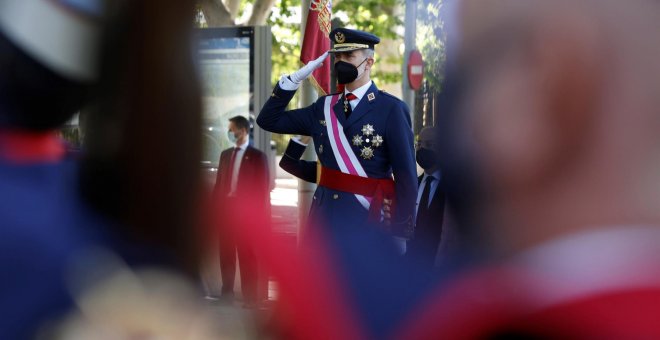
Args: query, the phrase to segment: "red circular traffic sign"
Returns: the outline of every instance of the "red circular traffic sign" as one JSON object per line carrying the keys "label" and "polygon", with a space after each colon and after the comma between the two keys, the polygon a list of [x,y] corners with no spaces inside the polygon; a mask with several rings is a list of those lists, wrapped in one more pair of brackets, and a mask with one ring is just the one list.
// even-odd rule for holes
{"label": "red circular traffic sign", "polygon": [[423,71],[424,65],[421,53],[417,49],[410,52],[408,60],[408,65],[407,69],[408,73],[408,79],[411,89],[417,90],[421,87],[423,79]]}

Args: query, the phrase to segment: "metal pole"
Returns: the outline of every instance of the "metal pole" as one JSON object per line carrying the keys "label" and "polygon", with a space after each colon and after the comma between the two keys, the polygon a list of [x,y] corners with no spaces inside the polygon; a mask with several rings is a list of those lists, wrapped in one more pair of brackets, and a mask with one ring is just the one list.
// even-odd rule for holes
{"label": "metal pole", "polygon": [[[299,179],[298,182],[298,214],[299,218],[298,235],[298,240],[300,240],[307,220],[308,214],[312,201],[314,192],[316,188],[316,184],[307,182]],[[299,107],[305,107],[313,104],[318,97],[318,95],[312,84],[306,79],[299,90],[299,94],[300,98],[299,103]],[[310,5],[310,0],[302,0],[301,7],[303,9],[303,13],[301,25],[302,39],[304,39],[305,25],[306,25],[308,9]],[[316,155],[314,149],[313,141],[309,145],[302,158],[306,160],[316,161]]]}
{"label": "metal pole", "polygon": [[415,105],[415,92],[410,87],[408,80],[408,61],[410,52],[416,48],[416,28],[417,6],[417,0],[406,0],[405,9],[405,17],[404,21],[405,25],[404,44],[405,45],[404,60],[402,71],[403,76],[402,83],[402,100],[409,106],[412,121],[414,126],[415,118],[414,120],[415,112],[414,113]]}

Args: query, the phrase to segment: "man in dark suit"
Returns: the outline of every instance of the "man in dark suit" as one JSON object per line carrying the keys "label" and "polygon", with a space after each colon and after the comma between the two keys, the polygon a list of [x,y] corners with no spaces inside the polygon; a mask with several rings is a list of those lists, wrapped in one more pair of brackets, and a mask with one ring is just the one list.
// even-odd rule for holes
{"label": "man in dark suit", "polygon": [[424,173],[418,177],[419,185],[417,197],[414,238],[408,242],[406,255],[427,267],[433,267],[440,243],[443,230],[443,220],[445,208],[445,196],[441,181],[441,172],[437,157],[436,132],[435,127],[426,127],[420,131],[418,143],[416,145],[416,158],[418,165],[424,169]]}
{"label": "man in dark suit", "polygon": [[221,153],[214,195],[222,212],[219,228],[220,242],[220,260],[222,280],[221,299],[227,302],[233,301],[234,295],[233,291],[236,268],[236,253],[240,262],[241,280],[241,288],[245,307],[254,307],[260,299],[267,298],[260,287],[266,287],[267,278],[260,277],[254,246],[243,239],[242,233],[268,232],[268,220],[270,207],[269,194],[269,175],[266,154],[249,145],[249,122],[245,117],[237,116],[229,120],[228,138],[237,146],[225,150]]}

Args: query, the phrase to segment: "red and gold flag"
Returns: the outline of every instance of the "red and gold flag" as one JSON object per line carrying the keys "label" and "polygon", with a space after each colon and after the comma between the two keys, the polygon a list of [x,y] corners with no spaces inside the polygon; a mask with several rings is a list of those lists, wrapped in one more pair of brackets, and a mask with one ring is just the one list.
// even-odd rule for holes
{"label": "red and gold flag", "polygon": [[[331,0],[311,0],[307,18],[300,59],[303,64],[307,64],[308,62],[317,58],[330,49],[330,42],[329,35],[331,28]],[[330,90],[330,62],[326,61],[323,66],[315,70],[309,79],[316,88],[320,95],[327,95]]]}

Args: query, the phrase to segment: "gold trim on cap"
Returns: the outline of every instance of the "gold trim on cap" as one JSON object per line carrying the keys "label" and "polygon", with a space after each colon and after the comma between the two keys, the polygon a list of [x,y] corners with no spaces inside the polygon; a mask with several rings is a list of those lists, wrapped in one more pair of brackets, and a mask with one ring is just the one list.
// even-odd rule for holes
{"label": "gold trim on cap", "polygon": [[365,44],[349,43],[343,43],[339,44],[339,43],[334,45],[334,49],[353,48],[369,48],[369,45]]}

